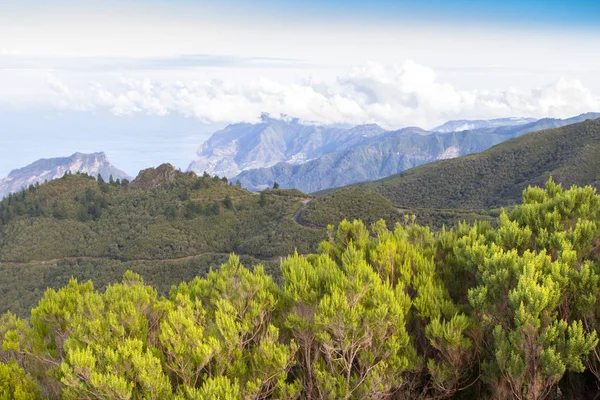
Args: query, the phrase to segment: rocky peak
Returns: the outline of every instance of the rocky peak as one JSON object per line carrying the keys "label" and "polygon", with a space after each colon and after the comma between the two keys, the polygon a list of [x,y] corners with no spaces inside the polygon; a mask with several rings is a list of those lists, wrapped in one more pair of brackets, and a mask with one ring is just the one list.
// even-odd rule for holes
{"label": "rocky peak", "polygon": [[130,186],[135,189],[145,189],[167,187],[171,184],[175,183],[180,176],[184,175],[184,173],[177,169],[172,165],[168,163],[165,163],[156,168],[150,168],[140,171],[137,177],[132,181]]}
{"label": "rocky peak", "polygon": [[23,188],[33,184],[48,181],[62,177],[66,172],[75,173],[86,173],[95,177],[99,174],[107,181],[112,174],[114,179],[130,179],[127,174],[111,165],[105,153],[101,152],[86,154],[78,152],[68,157],[41,159],[22,168],[16,169],[10,172],[6,178],[0,180],[0,199],[10,193],[18,192]]}

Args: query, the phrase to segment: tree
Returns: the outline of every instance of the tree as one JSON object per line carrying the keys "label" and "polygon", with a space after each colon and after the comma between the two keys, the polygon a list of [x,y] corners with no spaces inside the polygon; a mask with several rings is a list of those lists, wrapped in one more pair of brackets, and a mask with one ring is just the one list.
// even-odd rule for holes
{"label": "tree", "polygon": [[225,208],[230,210],[233,209],[233,203],[230,195],[228,194],[223,201],[223,204]]}
{"label": "tree", "polygon": [[469,298],[475,310],[481,310],[480,317],[483,326],[493,324],[493,339],[490,350],[493,355],[487,363],[487,379],[496,393],[510,392],[512,397],[520,399],[538,399],[547,397],[566,371],[583,372],[585,361],[598,342],[595,332],[584,332],[581,321],[568,322],[557,318],[558,307],[561,301],[562,293],[559,286],[547,273],[553,269],[553,262],[544,251],[538,255],[527,250],[521,257],[515,249],[507,252],[493,247],[492,252],[481,267],[481,284],[469,291]]}
{"label": "tree", "polygon": [[311,262],[296,255],[282,262],[285,292],[296,302],[286,321],[299,345],[304,376],[305,398],[340,398],[385,397],[402,388],[403,374],[416,366],[418,358],[406,329],[406,320],[412,302],[400,286],[394,289],[384,282],[366,262],[364,253],[351,242],[341,256],[341,262],[339,266],[328,255],[322,255]]}
{"label": "tree", "polygon": [[260,192],[259,202],[258,202],[260,207],[264,207],[265,206],[267,202],[266,193],[263,191]]}
{"label": "tree", "polygon": [[[584,398],[586,389],[600,384],[600,354],[596,332],[600,323],[600,198],[592,187],[563,189],[550,180],[544,188],[527,188],[523,193],[523,204],[501,213],[494,226],[484,221],[435,232],[408,216],[390,230],[382,220],[368,227],[360,221],[344,221],[327,229],[327,237],[315,254],[301,255],[295,252],[280,262],[281,275],[269,275],[261,264],[247,269],[234,254],[222,265],[174,288],[163,298],[137,274],[126,271],[121,282],[112,285],[103,271],[123,267],[114,260],[63,260],[57,269],[76,268],[78,274],[94,273],[101,288],[72,279],[62,289],[48,289],[26,320],[9,313],[0,317],[0,398],[68,398],[182,399],[409,398],[484,398],[509,399]],[[123,210],[138,210],[153,223],[140,228],[165,232],[168,236],[147,236],[152,257],[168,246],[167,254],[175,254],[190,245],[188,238],[171,225],[164,215],[179,216],[180,192],[192,190],[197,178],[188,174],[190,179],[172,187],[171,191],[135,191],[133,202],[116,189],[105,195],[83,175],[66,178],[80,184],[77,191],[49,202],[44,189],[32,193],[27,189],[0,202],[3,238],[2,254],[12,254],[11,235],[23,236],[35,257],[39,240],[34,230],[48,226],[85,236],[95,224],[107,230],[104,216],[95,223],[82,224],[68,219],[83,211],[87,220],[116,198],[123,201]],[[242,212],[204,219],[198,215],[218,213],[220,205],[227,208],[228,195],[220,202],[185,201],[181,213],[189,218],[199,217],[191,226],[207,223],[220,235],[220,222],[235,223]],[[105,242],[112,256],[132,251],[122,235]],[[49,203],[54,214],[64,210],[66,221],[29,216],[43,216]],[[238,246],[238,239],[249,232],[237,223],[235,234],[224,246]],[[284,217],[277,195],[273,196],[266,211]],[[290,231],[269,228],[270,239]],[[8,307],[21,304],[8,290]],[[24,266],[18,276],[25,280],[33,266]],[[9,280],[13,267],[0,269]],[[269,191],[264,191],[259,200],[265,206]],[[154,280],[163,277],[142,267]],[[55,268],[44,268],[44,275],[56,274]],[[131,217],[122,225],[137,223]]]}
{"label": "tree", "polygon": [[[273,323],[281,294],[270,276],[266,275],[262,266],[257,266],[252,273],[241,264],[238,257],[232,255],[227,263],[221,266],[220,271],[211,271],[205,279],[196,279],[189,284],[183,284],[171,291],[170,298],[176,300],[188,297],[196,309],[201,306],[205,311],[206,318],[211,321],[215,329],[213,333],[215,339],[206,338],[208,345],[202,345],[203,363],[212,358],[208,367],[214,376],[225,376],[238,383],[243,398],[293,398],[300,389],[298,382],[290,379],[289,372],[293,365],[296,348],[294,343],[286,344],[280,343],[279,330]],[[196,332],[197,336],[191,336],[195,341],[202,340],[202,332]],[[189,372],[187,376],[195,377],[194,373]]]}
{"label": "tree", "polygon": [[279,184],[276,182],[274,182],[273,185],[273,189],[277,190],[278,188],[279,190]]}
{"label": "tree", "polygon": [[109,184],[106,183],[103,178],[101,174],[98,174],[97,181],[100,188],[103,193],[107,193],[109,189]]}
{"label": "tree", "polygon": [[210,211],[211,215],[219,215],[220,213],[220,206],[218,202],[218,201],[215,200],[210,208]]}

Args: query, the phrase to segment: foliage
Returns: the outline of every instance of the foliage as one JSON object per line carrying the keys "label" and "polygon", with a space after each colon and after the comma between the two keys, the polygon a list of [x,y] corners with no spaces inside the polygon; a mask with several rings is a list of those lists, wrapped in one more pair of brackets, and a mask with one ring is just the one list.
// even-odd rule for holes
{"label": "foliage", "polygon": [[[206,276],[212,266],[219,266],[228,260],[230,254],[224,253],[205,253],[198,256],[176,260],[165,260],[123,261],[119,260],[79,258],[61,260],[55,263],[35,262],[22,265],[0,264],[0,291],[2,298],[0,305],[0,314],[10,311],[21,317],[28,317],[31,309],[37,304],[44,294],[47,287],[57,290],[67,284],[72,276],[79,281],[85,281],[93,279],[95,286],[99,291],[104,291],[109,284],[119,282],[126,271],[130,270],[142,276],[146,282],[156,288],[160,295],[167,295],[172,286],[184,281],[189,281],[198,276]],[[251,268],[259,264],[264,265],[265,269],[276,281],[280,283],[280,275],[277,260],[259,260],[251,256],[241,255],[241,259],[244,264]]]}
{"label": "foliage", "polygon": [[375,192],[357,187],[348,187],[332,191],[317,197],[311,201],[301,215],[301,221],[312,226],[326,227],[331,224],[336,225],[345,219],[361,219],[368,227],[383,218],[389,226],[394,226],[398,222],[403,222],[406,216],[411,217],[415,215],[419,223],[427,225],[436,230],[440,230],[443,226],[452,227],[463,221],[472,222],[483,220],[493,221],[498,214],[495,210],[473,210],[416,208],[404,209],[396,207],[390,200]]}
{"label": "foliage", "polygon": [[14,359],[12,359],[6,364],[0,362],[0,399],[5,400],[24,400],[41,399],[41,391],[31,377],[24,372],[22,368],[19,367]]}
{"label": "foliage", "polygon": [[280,195],[275,191],[266,195],[266,202],[259,204],[259,196],[210,176],[197,177],[193,174],[179,172],[168,166],[163,166],[143,172],[129,185],[109,184],[81,174],[75,174],[11,195],[0,203],[0,260],[7,262],[23,262],[59,259],[70,257],[102,257],[125,260],[140,260],[182,258],[207,253],[238,253],[262,258],[284,256],[297,249],[306,254],[325,237],[324,231],[318,232],[299,225],[292,220],[301,203],[296,197]]}
{"label": "foliage", "polygon": [[0,336],[4,339],[0,359],[0,382],[11,394],[23,389],[32,397],[40,395],[50,398],[190,399],[249,399],[480,398],[513,399],[586,398],[600,384],[597,330],[600,326],[600,198],[592,187],[575,187],[565,190],[550,179],[544,188],[530,187],[523,192],[523,204],[500,214],[495,225],[482,221],[436,232],[408,217],[389,230],[383,219],[368,228],[363,222],[343,220],[337,227],[328,227],[328,237],[314,254],[300,255],[297,251],[280,261],[281,285],[260,265],[248,270],[234,254],[221,267],[160,293],[131,270],[124,273],[121,283],[109,283],[100,291],[89,281],[68,280],[60,289],[48,289],[26,320],[9,313],[0,318]]}

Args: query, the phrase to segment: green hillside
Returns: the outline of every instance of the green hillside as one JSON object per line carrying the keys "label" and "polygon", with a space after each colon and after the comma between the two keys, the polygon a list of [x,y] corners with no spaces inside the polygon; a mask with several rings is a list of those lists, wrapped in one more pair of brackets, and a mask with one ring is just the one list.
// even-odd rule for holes
{"label": "green hillside", "polygon": [[193,174],[185,174],[165,164],[159,168],[144,171],[130,184],[97,182],[94,178],[84,175],[69,175],[59,180],[12,195],[0,203],[0,261],[23,262],[85,256],[127,260],[150,260],[186,257],[206,253],[237,253],[263,258],[276,257],[297,249],[305,253],[324,237],[295,223],[292,218],[301,205],[297,197],[281,195],[268,191],[262,196],[228,184],[225,180],[210,176],[198,177]]}
{"label": "green hillside", "polygon": [[566,187],[573,185],[591,185],[599,188],[600,182],[600,118],[562,127],[530,133],[503,143],[481,153],[424,165],[378,181],[362,183],[360,187],[373,190],[391,200],[396,206],[405,208],[462,209],[489,209],[516,204],[520,200],[523,190],[530,185],[541,185],[551,176],[559,183]]}
{"label": "green hillside", "polygon": [[307,204],[300,217],[300,222],[310,226],[323,227],[330,225],[336,225],[345,219],[351,220],[356,219],[363,221],[366,226],[370,227],[382,218],[389,227],[399,222],[402,223],[415,217],[420,224],[425,224],[437,231],[444,226],[448,227],[455,226],[464,221],[471,222],[485,220],[492,222],[498,214],[498,210],[464,210],[458,209],[398,208],[388,199],[378,193],[358,187],[346,187],[315,198]]}
{"label": "green hillside", "polygon": [[40,185],[33,186],[0,202],[0,292],[3,296],[0,311],[11,310],[20,314],[27,312],[47,287],[57,288],[66,283],[72,275],[82,280],[94,277],[100,288],[119,280],[127,269],[136,271],[165,294],[172,285],[207,272],[211,266],[221,265],[233,251],[241,255],[249,267],[258,263],[274,266],[279,258],[296,250],[303,254],[310,252],[326,237],[325,231],[307,228],[294,221],[295,214],[302,206],[302,198],[311,198],[297,191],[265,191],[262,196],[231,185],[224,179],[179,172],[167,164],[155,169],[144,170],[133,182],[104,182],[83,174],[74,174]]}

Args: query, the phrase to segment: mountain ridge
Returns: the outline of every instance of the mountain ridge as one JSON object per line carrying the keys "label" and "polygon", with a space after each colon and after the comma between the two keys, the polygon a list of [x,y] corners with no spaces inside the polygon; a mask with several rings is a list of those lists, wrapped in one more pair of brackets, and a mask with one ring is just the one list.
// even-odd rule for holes
{"label": "mountain ridge", "polygon": [[244,187],[254,190],[259,190],[272,186],[275,181],[283,188],[296,188],[305,192],[314,192],[364,181],[377,180],[426,163],[480,152],[506,140],[533,131],[567,125],[592,117],[599,118],[600,114],[589,113],[566,119],[557,119],[547,118],[510,126],[488,127],[471,130],[444,132],[433,132],[414,127],[405,128],[395,131],[390,131],[365,140],[357,146],[322,156],[302,164],[293,164],[282,162],[268,168],[245,170],[232,179],[238,179]]}
{"label": "mountain ridge", "polygon": [[434,128],[430,131],[444,133],[485,128],[492,128],[504,126],[516,126],[534,122],[539,119],[533,118],[527,118],[514,117],[510,118],[504,118],[481,120],[452,120]]}
{"label": "mountain ridge", "polygon": [[374,124],[359,125],[352,128],[343,128],[301,123],[296,119],[276,119],[264,116],[259,124],[239,123],[229,125],[225,128],[214,133],[198,150],[197,159],[191,162],[187,170],[200,174],[206,172],[212,175],[225,176],[229,178],[237,175],[244,170],[263,167],[269,167],[283,161],[295,164],[302,163],[314,158],[358,144],[368,138],[382,134],[386,130]]}
{"label": "mountain ridge", "polygon": [[375,181],[359,183],[356,186],[374,191],[389,199],[398,207],[417,207],[463,209],[487,209],[512,205],[519,202],[523,190],[529,186],[542,186],[551,176],[558,183],[566,187],[573,185],[591,185],[600,189],[600,165],[597,161],[597,154],[600,154],[600,117],[557,128],[535,131],[509,140],[480,153],[454,159],[435,162],[415,168]]}

